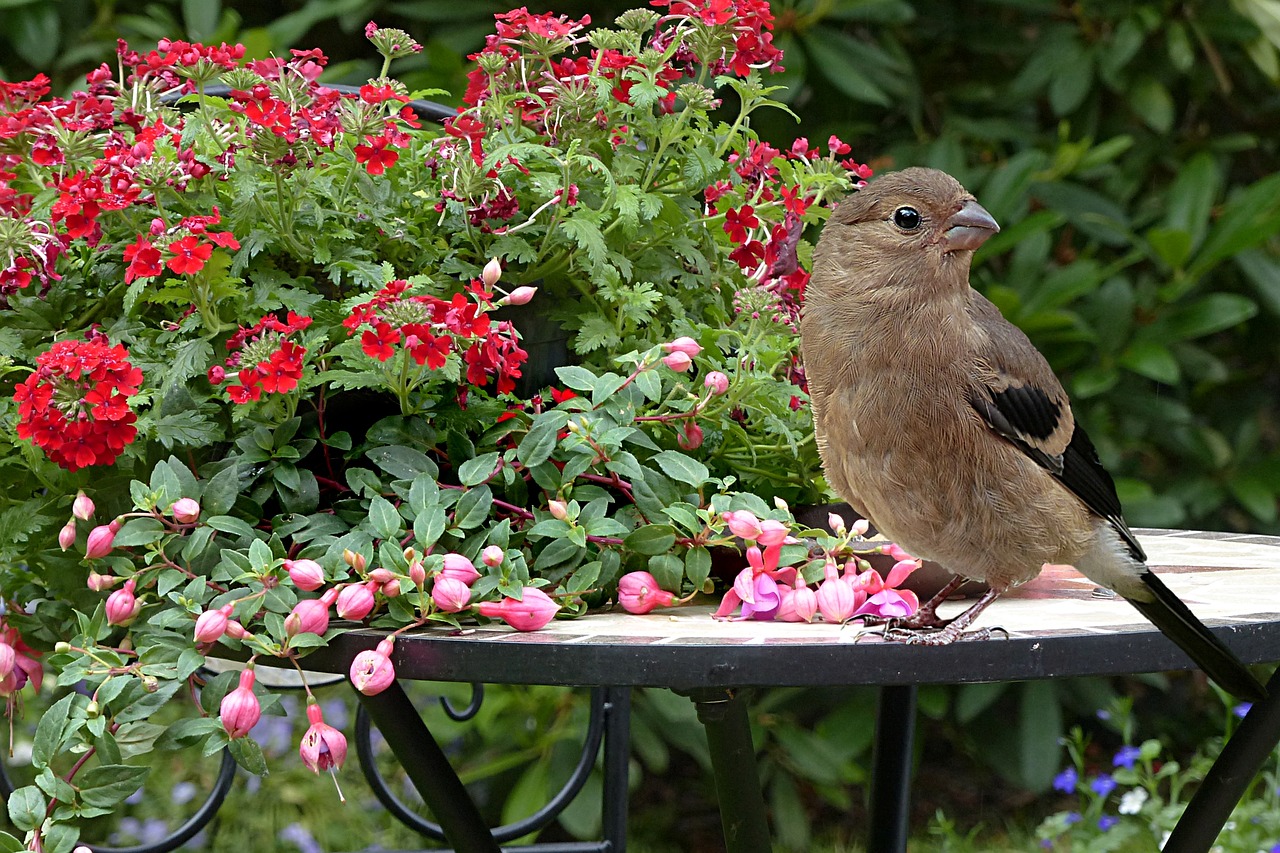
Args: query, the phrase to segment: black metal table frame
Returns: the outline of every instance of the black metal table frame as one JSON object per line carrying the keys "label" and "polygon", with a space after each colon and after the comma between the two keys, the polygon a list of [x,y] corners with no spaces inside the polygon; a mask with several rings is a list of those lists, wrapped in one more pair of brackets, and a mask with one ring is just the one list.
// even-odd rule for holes
{"label": "black metal table frame", "polygon": [[[867,853],[903,853],[906,849],[917,684],[1009,680],[1189,669],[1193,666],[1171,642],[1153,631],[1046,640],[993,640],[1005,653],[990,656],[986,669],[958,668],[950,663],[974,656],[969,644],[927,649],[928,670],[885,672],[902,654],[897,644],[857,646],[861,678],[848,680],[849,686],[879,683],[880,691],[872,763]],[[772,849],[744,694],[751,686],[831,686],[830,670],[850,649],[819,644],[797,644],[784,655],[755,646],[642,646],[629,651],[626,669],[614,668],[618,683],[606,686],[620,704],[633,686],[664,686],[692,699],[706,734],[728,852],[755,853]],[[455,637],[418,638],[408,634],[396,646],[397,671],[428,680],[577,685],[573,673],[603,672],[600,647],[585,643],[539,643],[535,637],[504,645],[508,653],[495,654],[492,641]],[[359,698],[433,813],[439,817],[450,845],[461,853],[494,853],[500,849],[444,754],[398,682],[379,696]],[[1280,672],[1270,678],[1268,700],[1254,705],[1234,732],[1163,848],[1166,853],[1204,853],[1209,850],[1246,788],[1280,738]],[[1280,623],[1260,623],[1214,629],[1247,661],[1273,661],[1280,646]],[[377,632],[356,632],[335,638],[331,646],[308,658],[309,667],[343,672],[353,656],[378,642]],[[564,850],[621,850],[625,847],[626,803],[612,805],[605,796],[605,842],[564,846]],[[606,776],[620,765],[625,779],[627,719],[616,717],[605,751]],[[678,653],[683,665],[670,666]],[[946,675],[964,671],[963,680]]]}

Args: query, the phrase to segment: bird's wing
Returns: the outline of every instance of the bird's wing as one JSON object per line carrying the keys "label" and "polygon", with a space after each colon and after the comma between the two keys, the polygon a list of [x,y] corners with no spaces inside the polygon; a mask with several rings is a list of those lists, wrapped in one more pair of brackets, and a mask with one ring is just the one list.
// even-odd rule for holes
{"label": "bird's wing", "polygon": [[1012,443],[1069,489],[1094,513],[1110,522],[1136,559],[1145,562],[1145,553],[1124,521],[1114,482],[1099,460],[1096,450],[1084,430],[1074,420],[1068,397],[1046,360],[1017,327],[1008,322],[990,302],[974,291],[969,314],[981,332],[974,339],[979,368],[968,400],[989,428]]}

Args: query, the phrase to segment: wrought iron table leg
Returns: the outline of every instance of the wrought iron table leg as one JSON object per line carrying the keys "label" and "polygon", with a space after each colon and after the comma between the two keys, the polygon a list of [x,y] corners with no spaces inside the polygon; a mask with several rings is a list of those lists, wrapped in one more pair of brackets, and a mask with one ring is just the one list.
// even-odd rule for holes
{"label": "wrought iron table leg", "polygon": [[374,696],[356,694],[424,800],[437,818],[449,842],[458,853],[500,853],[500,849],[475,805],[441,749],[398,682],[394,682],[386,690]]}
{"label": "wrought iron table leg", "polygon": [[694,691],[690,697],[694,701],[699,719],[705,728],[718,798],[727,853],[767,853],[772,849],[745,701],[738,692],[726,690]]}
{"label": "wrought iron table leg", "polygon": [[917,690],[914,685],[902,686],[895,685],[880,687],[872,765],[872,780],[870,802],[868,853],[906,853],[910,805],[910,789]]}
{"label": "wrought iron table leg", "polygon": [[606,713],[603,766],[603,804],[602,833],[604,840],[610,844],[611,853],[625,853],[628,810],[630,749],[629,745],[631,692],[629,687],[606,688]]}
{"label": "wrought iron table leg", "polygon": [[1269,697],[1265,702],[1255,704],[1229,739],[1162,849],[1166,853],[1203,853],[1210,849],[1249,784],[1280,740],[1280,669],[1276,669],[1267,686]]}

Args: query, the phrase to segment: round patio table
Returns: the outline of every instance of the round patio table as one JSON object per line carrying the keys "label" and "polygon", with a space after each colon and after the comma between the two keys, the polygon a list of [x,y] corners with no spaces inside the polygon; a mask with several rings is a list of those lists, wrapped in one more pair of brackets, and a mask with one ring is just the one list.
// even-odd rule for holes
{"label": "round patio table", "polygon": [[[931,647],[881,641],[878,629],[863,626],[714,620],[709,605],[671,608],[640,616],[612,612],[555,622],[539,632],[521,633],[496,625],[458,631],[438,627],[400,636],[392,656],[400,679],[628,688],[637,686],[670,688],[694,700],[707,734],[727,847],[731,851],[768,851],[769,835],[742,690],[750,687],[875,685],[881,688],[873,773],[868,849],[873,853],[905,851],[916,685],[1000,681],[1139,673],[1194,668],[1188,658],[1123,600],[1100,589],[1068,567],[1049,567],[1035,580],[1001,597],[983,613],[975,627],[1001,627],[1008,637]],[[1154,570],[1247,663],[1280,661],[1280,537],[1185,531],[1145,530],[1137,532]],[[450,843],[459,851],[497,851],[498,847],[434,739],[397,684],[386,692],[360,700],[440,822]],[[1163,850],[1207,852],[1248,783],[1280,739],[1280,673],[1268,684],[1270,698],[1251,707]],[[355,653],[375,646],[384,634],[372,630],[347,633],[306,659],[308,668],[344,673]],[[611,758],[606,742],[606,766],[625,769],[626,745]],[[625,806],[606,820],[625,838]]]}

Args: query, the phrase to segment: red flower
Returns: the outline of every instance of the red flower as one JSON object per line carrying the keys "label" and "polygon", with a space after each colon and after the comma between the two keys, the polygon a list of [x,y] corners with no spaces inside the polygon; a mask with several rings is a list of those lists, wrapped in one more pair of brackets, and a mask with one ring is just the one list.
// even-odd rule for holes
{"label": "red flower", "polygon": [[372,330],[366,330],[361,336],[362,349],[369,356],[383,362],[392,358],[395,353],[393,346],[400,342],[400,333],[393,329],[387,322],[378,322]]}
{"label": "red flower", "polygon": [[452,348],[452,340],[448,335],[437,337],[433,336],[427,326],[420,324],[412,324],[404,327],[406,342],[410,355],[418,365],[426,364],[430,370],[442,369]]}
{"label": "red flower", "polygon": [[168,268],[176,274],[183,275],[196,273],[203,269],[205,264],[212,254],[213,248],[212,244],[200,242],[196,236],[189,235],[170,244],[167,248],[173,255],[167,263]]}
{"label": "red flower", "polygon": [[145,236],[139,235],[135,243],[125,248],[123,255],[124,259],[129,265],[125,273],[125,283],[131,283],[138,278],[151,277],[161,274],[163,270],[161,263],[161,253]]}
{"label": "red flower", "polygon": [[367,172],[371,175],[382,175],[386,169],[395,164],[399,158],[399,152],[387,147],[393,141],[385,136],[365,136],[366,144],[355,146],[354,151],[357,162],[365,165]]}
{"label": "red flower", "polygon": [[19,413],[17,434],[42,448],[51,460],[70,471],[97,464],[111,464],[136,436],[136,417],[126,398],[137,394],[143,374],[128,361],[128,354],[122,345],[111,346],[103,340],[82,341],[64,340],[56,343],[46,352],[37,357],[35,371],[16,387],[14,397]]}
{"label": "red flower", "polygon": [[723,228],[731,241],[735,243],[743,243],[747,238],[749,229],[757,227],[760,223],[754,212],[754,208],[750,205],[743,205],[738,211],[731,208],[726,210]]}

